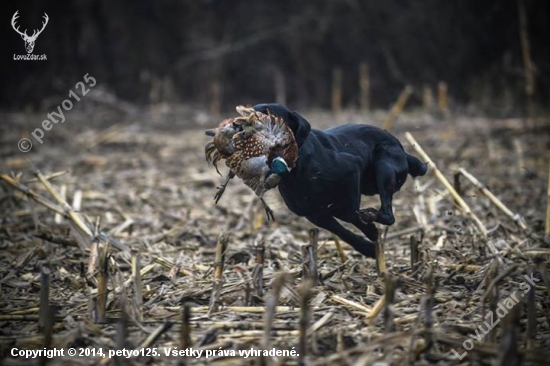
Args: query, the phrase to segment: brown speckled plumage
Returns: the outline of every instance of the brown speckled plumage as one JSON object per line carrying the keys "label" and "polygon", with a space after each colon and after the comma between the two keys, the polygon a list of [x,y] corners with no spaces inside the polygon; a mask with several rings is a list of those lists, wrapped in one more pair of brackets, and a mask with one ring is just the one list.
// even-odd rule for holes
{"label": "brown speckled plumage", "polygon": [[268,115],[255,111],[251,108],[239,106],[237,110],[242,116],[223,120],[214,131],[214,139],[205,146],[205,153],[207,161],[215,166],[221,159],[225,159],[226,165],[240,178],[239,170],[243,162],[254,157],[266,156],[268,165],[277,156],[282,157],[292,170],[298,157],[298,148],[292,132],[285,122],[280,118],[273,115]]}
{"label": "brown speckled plumage", "polygon": [[220,188],[216,197],[216,203],[221,196],[228,181],[236,175],[261,198],[265,191],[272,188],[276,185],[266,185],[265,178],[269,174],[272,161],[277,157],[284,159],[289,169],[293,168],[298,158],[298,147],[292,132],[283,119],[271,114],[260,113],[251,108],[239,106],[236,109],[240,116],[222,121],[217,128],[206,131],[207,135],[214,136],[213,140],[205,146],[205,152],[206,160],[215,167],[218,172],[217,163],[224,158],[226,165],[230,170],[225,182]]}

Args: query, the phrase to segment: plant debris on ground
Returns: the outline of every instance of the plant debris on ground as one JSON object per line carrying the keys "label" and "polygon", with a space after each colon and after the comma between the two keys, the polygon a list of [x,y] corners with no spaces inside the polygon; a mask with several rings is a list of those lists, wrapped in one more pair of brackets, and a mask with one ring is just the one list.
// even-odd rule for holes
{"label": "plant debris on ground", "polygon": [[[275,213],[275,222],[267,222],[260,200],[238,179],[232,181],[217,206],[212,199],[222,179],[205,161],[204,146],[209,140],[203,130],[216,126],[221,118],[207,117],[207,124],[192,111],[158,116],[153,111],[129,118],[112,111],[72,111],[66,122],[46,132],[41,145],[29,135],[44,116],[24,114],[3,114],[0,141],[0,358],[5,365],[42,364],[45,359],[26,360],[12,356],[12,350],[63,348],[90,349],[81,356],[66,355],[48,360],[51,365],[147,364],[316,365],[429,365],[547,365],[550,358],[550,279],[548,272],[550,249],[544,238],[550,133],[542,127],[525,128],[523,120],[405,115],[394,123],[394,132],[409,153],[420,157],[405,135],[408,131],[459,195],[455,197],[430,168],[426,176],[408,182],[394,197],[395,225],[380,230],[386,263],[364,258],[345,243],[288,211],[275,189],[264,196]],[[379,116],[346,112],[336,119],[328,113],[303,113],[317,129],[345,122],[381,124]],[[21,153],[16,147],[23,129],[34,144],[31,152]],[[245,359],[238,350],[294,350],[293,355],[251,353]],[[132,357],[108,357],[108,350],[151,350]],[[202,356],[167,356],[165,351],[202,350]],[[378,197],[364,197],[362,207],[378,206]],[[514,299],[519,301],[509,309],[503,310]],[[500,199],[500,207],[487,192]]]}

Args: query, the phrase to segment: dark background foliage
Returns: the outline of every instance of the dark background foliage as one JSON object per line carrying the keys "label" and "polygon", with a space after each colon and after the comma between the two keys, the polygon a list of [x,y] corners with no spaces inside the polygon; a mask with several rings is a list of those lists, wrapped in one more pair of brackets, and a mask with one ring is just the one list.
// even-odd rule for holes
{"label": "dark background foliage", "polygon": [[[41,100],[53,94],[66,93],[87,72],[121,98],[136,103],[163,101],[206,105],[211,97],[212,84],[217,81],[221,85],[222,107],[229,108],[236,104],[275,100],[274,75],[284,76],[288,103],[297,108],[329,107],[332,68],[341,67],[344,74],[344,107],[358,106],[358,65],[365,61],[369,65],[373,106],[386,108],[409,82],[418,91],[425,85],[435,87],[440,80],[447,81],[452,100],[457,105],[473,104],[489,96],[495,108],[519,111],[524,104],[524,81],[518,21],[518,4],[516,0],[409,1],[401,0],[322,0],[318,1],[218,0],[153,1],[143,0],[56,0],[44,1],[30,0],[5,4],[2,19],[1,106],[10,110],[28,106],[39,108]],[[526,0],[532,56],[536,69],[536,100],[541,105],[550,98],[550,1]],[[36,42],[34,54],[47,54],[47,61],[15,61],[12,54],[25,54],[22,38],[11,28],[10,20],[16,9],[21,14],[18,20],[21,30],[39,28],[43,12],[47,13],[51,21]],[[412,103],[419,102],[419,94],[415,93]]]}

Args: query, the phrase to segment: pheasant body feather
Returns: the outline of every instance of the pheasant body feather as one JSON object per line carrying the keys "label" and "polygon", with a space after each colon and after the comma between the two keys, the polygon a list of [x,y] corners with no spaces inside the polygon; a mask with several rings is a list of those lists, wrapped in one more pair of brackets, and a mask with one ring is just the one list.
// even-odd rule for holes
{"label": "pheasant body feather", "polygon": [[242,179],[244,183],[255,191],[258,196],[266,190],[274,187],[264,187],[265,178],[270,174],[272,160],[278,157],[282,158],[291,170],[294,166],[298,157],[298,148],[291,130],[282,119],[269,114],[260,113],[250,108],[238,107],[237,110],[242,116],[232,119],[225,119],[214,131],[214,140],[206,146],[206,154],[207,160],[216,166],[217,162],[223,159],[232,173]]}
{"label": "pheasant body feather", "polygon": [[261,198],[266,191],[277,186],[280,179],[280,174],[290,171],[294,166],[298,158],[298,147],[292,132],[283,119],[275,116],[270,113],[266,114],[258,112],[251,108],[240,106],[236,108],[240,116],[235,118],[223,120],[217,128],[205,132],[215,138],[205,146],[206,160],[217,168],[217,163],[223,159],[230,172],[224,184],[216,196],[219,200],[228,181],[236,175]]}

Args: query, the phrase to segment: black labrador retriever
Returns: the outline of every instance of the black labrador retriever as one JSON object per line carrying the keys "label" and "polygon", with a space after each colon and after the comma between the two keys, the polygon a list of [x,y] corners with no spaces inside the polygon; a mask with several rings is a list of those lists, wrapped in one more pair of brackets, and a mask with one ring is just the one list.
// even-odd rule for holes
{"label": "black labrador retriever", "polygon": [[[257,111],[264,113],[270,112],[284,119],[294,133],[299,149],[299,157],[295,167],[289,173],[282,175],[278,186],[280,193],[289,209],[297,215],[306,217],[310,222],[335,234],[365,256],[373,258],[375,254],[374,242],[378,241],[378,231],[373,221],[385,225],[392,225],[395,221],[392,209],[392,195],[401,188],[409,174],[414,177],[425,175],[428,166],[415,157],[407,154],[398,140],[388,132],[374,126],[349,124],[339,126],[322,131],[313,129],[304,117],[280,104],[260,104],[253,107]],[[379,210],[372,209],[359,210],[361,194],[368,195],[380,194],[381,206]],[[336,219],[353,224],[370,240],[370,242],[343,227]]]}

